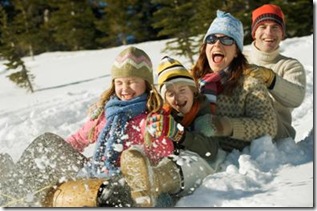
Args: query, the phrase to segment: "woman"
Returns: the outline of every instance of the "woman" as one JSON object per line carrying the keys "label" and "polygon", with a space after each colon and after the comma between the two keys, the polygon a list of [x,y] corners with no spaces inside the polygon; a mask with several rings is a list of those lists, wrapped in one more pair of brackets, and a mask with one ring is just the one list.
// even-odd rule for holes
{"label": "woman", "polygon": [[[228,13],[217,11],[217,17],[211,24],[204,38],[204,42],[201,47],[198,60],[192,71],[194,78],[200,85],[200,92],[208,97],[211,113],[195,119],[192,129],[205,136],[211,141],[205,143],[220,143],[221,148],[227,151],[237,149],[241,150],[251,143],[252,139],[265,135],[276,136],[276,115],[271,104],[265,85],[254,78],[245,76],[244,72],[250,68],[257,68],[248,64],[242,53],[243,45],[243,30],[242,23]],[[151,167],[141,151],[130,149],[122,152],[122,172],[132,190],[132,197],[139,206],[155,206],[157,196],[162,193],[168,193],[181,196],[188,194],[194,190],[208,174],[213,173],[211,166],[206,165],[200,156],[188,154],[175,155],[172,162],[166,158],[155,167]],[[173,69],[166,71],[170,77],[165,77],[160,68],[166,69],[164,65],[159,66],[159,84],[162,97],[176,110],[186,112],[192,103],[189,95],[183,96],[182,100],[173,101],[174,95],[180,95],[188,92],[182,85],[176,86],[174,82],[169,84],[169,80],[179,81],[180,73],[172,75]],[[188,141],[189,133],[180,127],[176,134],[176,142],[190,150],[200,152],[199,147],[205,148],[205,153],[209,148],[202,142]],[[166,127],[163,123],[159,123],[157,127],[162,128]],[[188,86],[191,77],[185,77]],[[217,157],[214,162],[221,161]],[[191,160],[194,156],[195,161]]]}
{"label": "woman", "polygon": [[[201,93],[205,94],[209,100],[212,111],[212,119],[215,124],[220,130],[213,135],[219,137],[219,142],[222,149],[229,151],[236,149],[241,150],[246,146],[250,144],[252,140],[264,135],[270,135],[273,139],[277,132],[277,123],[276,114],[273,108],[265,85],[256,79],[244,74],[251,69],[263,68],[262,67],[252,66],[248,64],[246,58],[242,53],[243,49],[243,28],[242,23],[230,14],[217,10],[217,16],[211,24],[204,38],[200,51],[198,59],[192,70],[195,80],[199,82]],[[205,126],[203,130],[209,130]]]}

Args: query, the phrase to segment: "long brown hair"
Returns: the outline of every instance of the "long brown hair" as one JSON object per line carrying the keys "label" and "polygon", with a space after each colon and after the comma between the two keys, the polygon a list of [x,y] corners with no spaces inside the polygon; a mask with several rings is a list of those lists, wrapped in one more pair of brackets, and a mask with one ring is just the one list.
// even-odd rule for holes
{"label": "long brown hair", "polygon": [[[244,70],[247,68],[248,64],[247,60],[243,54],[239,49],[240,48],[236,48],[238,52],[237,53],[237,57],[234,58],[229,66],[229,70],[231,74],[231,75],[227,82],[225,86],[226,87],[224,93],[228,94],[232,93],[232,91],[239,83],[239,79],[243,74]],[[207,44],[205,43],[201,45],[198,59],[196,63],[191,70],[191,72],[196,82],[198,84],[198,80],[208,73],[213,72],[210,67],[208,61],[206,54],[206,48]]]}

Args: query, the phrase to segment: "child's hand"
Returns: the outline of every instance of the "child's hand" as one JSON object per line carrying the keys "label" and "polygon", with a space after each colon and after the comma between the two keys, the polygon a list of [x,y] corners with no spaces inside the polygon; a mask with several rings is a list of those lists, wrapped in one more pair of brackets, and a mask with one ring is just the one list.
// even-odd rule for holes
{"label": "child's hand", "polygon": [[152,115],[148,117],[147,126],[146,125],[147,130],[151,135],[152,137],[157,138],[161,136],[165,136],[171,139],[176,142],[180,141],[183,135],[184,131],[184,130],[183,126],[176,122],[172,116],[171,115],[157,114],[152,114]]}

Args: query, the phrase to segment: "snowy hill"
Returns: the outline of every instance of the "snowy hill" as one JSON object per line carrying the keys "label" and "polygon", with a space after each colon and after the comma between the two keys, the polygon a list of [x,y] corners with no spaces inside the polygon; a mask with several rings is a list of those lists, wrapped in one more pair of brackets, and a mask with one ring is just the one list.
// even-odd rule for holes
{"label": "snowy hill", "polygon": [[[207,177],[199,188],[191,195],[183,198],[177,203],[176,207],[313,207],[314,203],[313,192],[314,179],[313,175],[314,157],[313,122],[313,70],[313,35],[303,37],[287,39],[282,42],[281,48],[283,54],[297,59],[304,65],[307,76],[307,91],[304,103],[293,111],[293,124],[297,131],[296,140],[286,139],[273,145],[269,137],[264,137],[256,140],[242,152],[234,151],[228,155],[223,166],[223,171]],[[0,152],[8,152],[16,162],[26,147],[38,136],[45,132],[55,133],[65,138],[76,131],[86,120],[88,107],[97,100],[102,91],[109,87],[110,79],[110,69],[116,55],[127,46],[123,46],[115,48],[91,51],[63,52],[44,53],[33,58],[25,58],[27,68],[35,75],[34,86],[36,92],[31,94],[22,89],[18,88],[6,77],[9,73],[0,60]],[[160,60],[165,54],[161,53],[166,41],[155,41],[136,44],[135,46],[144,50],[152,59],[155,71]],[[93,145],[83,153],[88,156],[92,155]],[[185,64],[189,65],[184,57],[175,57]]]}

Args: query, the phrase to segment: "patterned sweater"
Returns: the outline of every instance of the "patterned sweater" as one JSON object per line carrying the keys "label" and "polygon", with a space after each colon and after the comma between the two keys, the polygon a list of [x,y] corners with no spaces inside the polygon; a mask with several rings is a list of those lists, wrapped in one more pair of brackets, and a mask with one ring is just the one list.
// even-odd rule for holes
{"label": "patterned sweater", "polygon": [[236,87],[233,91],[232,95],[221,94],[217,96],[216,111],[216,115],[222,117],[228,117],[233,127],[233,133],[231,137],[219,138],[220,145],[224,150],[229,151],[236,149],[242,150],[246,146],[250,144],[253,139],[266,135],[270,135],[271,137],[275,137],[277,132],[277,123],[276,114],[274,110],[266,87],[256,79],[248,76],[242,76],[240,79],[241,86]]}
{"label": "patterned sweater", "polygon": [[250,64],[255,64],[259,66],[263,66],[271,69],[277,74],[276,79],[275,85],[273,89],[269,91],[273,102],[273,106],[277,113],[278,128],[277,135],[275,139],[279,139],[289,137],[295,138],[296,132],[292,125],[292,116],[291,114],[293,109],[301,105],[303,101],[305,96],[306,86],[306,76],[304,68],[302,64],[298,60],[281,55],[279,48],[271,53],[265,53],[260,51],[255,47],[253,42],[249,51],[244,52]]}

